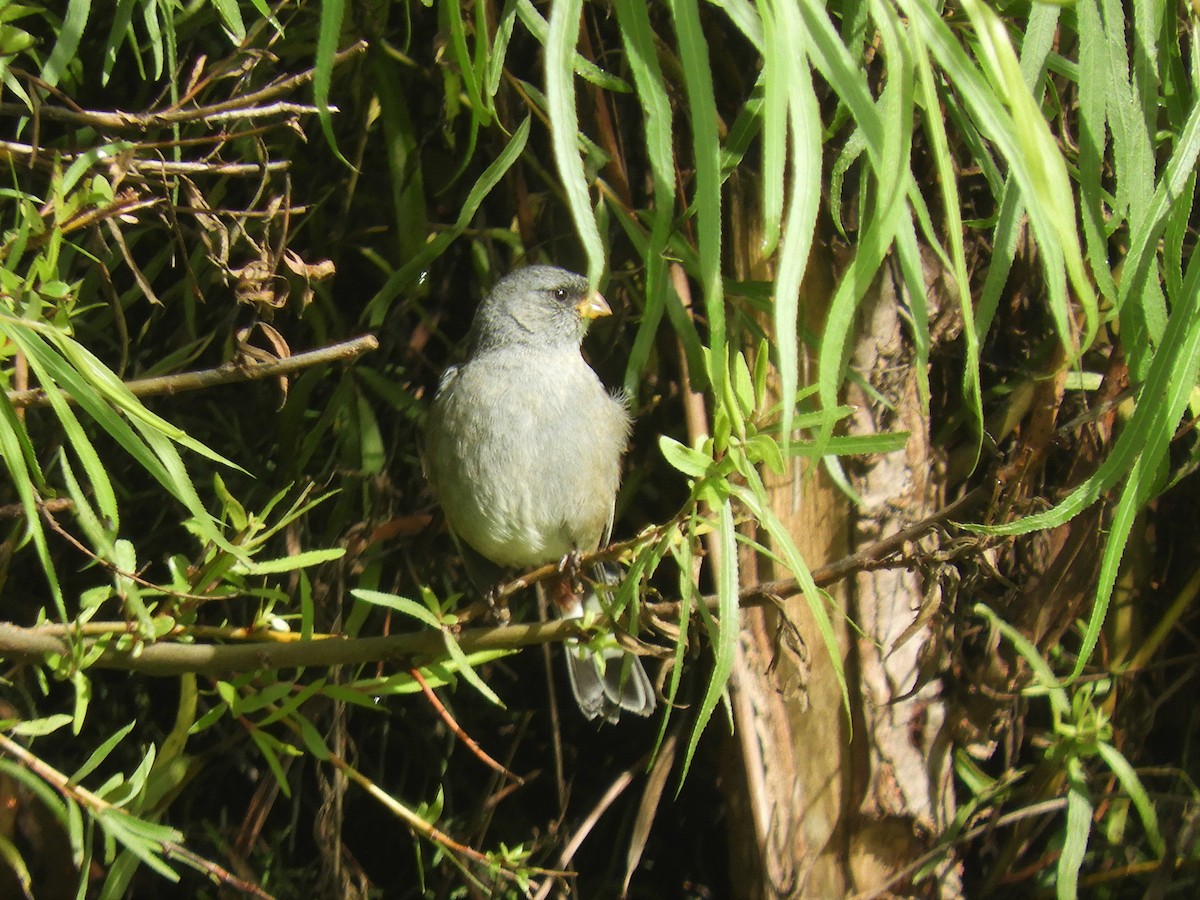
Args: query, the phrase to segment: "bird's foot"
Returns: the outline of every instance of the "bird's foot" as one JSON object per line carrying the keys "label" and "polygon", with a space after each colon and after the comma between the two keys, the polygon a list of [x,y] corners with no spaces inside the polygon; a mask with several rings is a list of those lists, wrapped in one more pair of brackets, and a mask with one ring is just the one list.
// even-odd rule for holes
{"label": "bird's foot", "polygon": [[573,589],[577,590],[581,587],[582,564],[582,556],[577,549],[572,549],[562,557],[558,564],[559,573],[572,585]]}
{"label": "bird's foot", "polygon": [[511,621],[511,612],[508,605],[508,597],[501,593],[502,584],[497,584],[489,588],[484,597],[488,610],[488,618],[497,625],[508,625]]}

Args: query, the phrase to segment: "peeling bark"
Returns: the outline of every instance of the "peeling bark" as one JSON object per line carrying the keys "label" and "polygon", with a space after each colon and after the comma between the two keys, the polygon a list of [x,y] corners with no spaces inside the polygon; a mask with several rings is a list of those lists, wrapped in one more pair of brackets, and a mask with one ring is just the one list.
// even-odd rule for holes
{"label": "peeling bark", "polygon": [[[855,640],[866,763],[852,834],[849,862],[855,891],[874,892],[931,846],[953,817],[952,769],[940,682],[927,676],[930,660],[939,652],[929,623],[920,621],[927,606],[937,602],[937,584],[927,584],[921,572],[892,568],[859,573],[854,580],[851,614],[860,628]],[[848,391],[848,401],[857,407],[852,428],[858,435],[902,430],[910,435],[903,449],[868,460],[851,481],[863,502],[856,510],[853,537],[855,548],[870,543],[934,512],[943,504],[937,474],[939,468],[919,395],[914,355],[901,318],[902,299],[895,281],[885,275],[864,300],[859,337],[852,356],[852,365],[891,406],[853,385]],[[940,896],[956,896],[960,890],[957,873],[949,868],[941,873]],[[931,289],[928,299],[932,306],[940,292]]]}

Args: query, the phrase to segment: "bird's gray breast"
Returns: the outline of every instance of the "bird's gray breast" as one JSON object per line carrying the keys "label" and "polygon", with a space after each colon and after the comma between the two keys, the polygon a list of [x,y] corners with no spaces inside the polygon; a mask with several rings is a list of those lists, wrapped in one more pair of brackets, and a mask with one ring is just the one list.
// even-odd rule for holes
{"label": "bird's gray breast", "polygon": [[528,567],[559,559],[572,550],[591,551],[607,536],[619,477],[620,458],[627,441],[629,423],[624,404],[609,395],[574,347],[567,352],[486,353],[463,365],[445,379],[434,402],[427,431],[426,464],[430,479],[454,532],[484,556],[503,566]]}

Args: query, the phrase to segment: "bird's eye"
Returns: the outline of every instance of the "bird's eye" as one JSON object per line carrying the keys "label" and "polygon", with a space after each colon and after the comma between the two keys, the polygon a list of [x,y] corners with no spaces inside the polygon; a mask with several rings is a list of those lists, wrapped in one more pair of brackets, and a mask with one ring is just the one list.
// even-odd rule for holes
{"label": "bird's eye", "polygon": [[567,289],[559,287],[553,290],[553,295],[556,300],[560,302],[564,302],[568,299],[569,293]]}

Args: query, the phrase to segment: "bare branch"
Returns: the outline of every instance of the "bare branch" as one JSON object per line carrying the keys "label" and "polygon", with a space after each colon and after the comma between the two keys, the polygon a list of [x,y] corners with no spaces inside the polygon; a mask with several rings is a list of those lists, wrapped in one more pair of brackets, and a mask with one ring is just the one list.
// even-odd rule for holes
{"label": "bare branch", "polygon": [[[445,658],[446,652],[443,634],[435,629],[413,633],[352,639],[330,636],[320,640],[283,642],[259,640],[240,644],[188,644],[165,642],[138,645],[136,650],[107,649],[93,665],[158,676],[173,676],[188,672],[210,675],[298,667],[349,665],[384,660],[425,661]],[[812,571],[817,586],[826,586],[857,571],[876,566],[937,527],[968,515],[991,495],[987,488],[978,488],[937,513],[845,559]],[[467,629],[455,635],[460,648],[467,654],[490,650],[512,650],[587,636],[578,619]],[[26,629],[10,623],[0,623],[0,657],[16,661],[34,661],[48,654],[70,655],[73,635],[88,645],[106,638],[94,636],[104,628],[120,631],[120,627],[93,623],[86,631],[56,624]],[[741,591],[741,605],[756,605],[800,590],[795,579],[753,585]],[[680,603],[655,604],[657,614],[680,613]],[[705,600],[712,607],[717,603],[714,596]]]}
{"label": "bare branch", "polygon": [[[273,102],[275,98],[290,92],[312,80],[316,69],[309,69],[298,74],[280,79],[256,91],[208,106],[168,109],[147,113],[133,113],[125,111],[101,111],[70,109],[42,104],[37,111],[42,119],[63,121],[107,130],[129,128],[144,130],[151,128],[200,121],[221,121],[233,118],[252,118],[276,115],[315,112],[315,107],[287,103]],[[335,55],[333,61],[334,67],[361,53],[368,47],[366,41],[359,41]],[[22,104],[0,102],[0,115],[29,115],[29,110]]]}
{"label": "bare branch", "polygon": [[[285,376],[310,367],[353,359],[378,348],[378,338],[368,334],[353,339],[270,362],[247,364],[230,362],[212,369],[135,380],[124,383],[135,396],[168,395],[226,384]],[[8,398],[14,407],[21,408],[48,406],[49,401],[43,389],[29,389],[8,392]]]}

